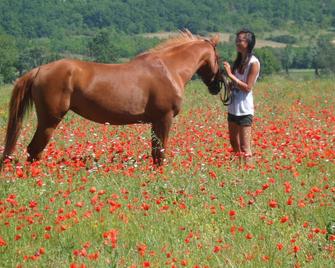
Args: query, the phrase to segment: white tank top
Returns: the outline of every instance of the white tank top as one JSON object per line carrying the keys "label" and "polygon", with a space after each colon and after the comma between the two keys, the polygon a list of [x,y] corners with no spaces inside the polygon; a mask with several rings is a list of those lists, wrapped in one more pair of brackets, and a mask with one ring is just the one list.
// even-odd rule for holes
{"label": "white tank top", "polygon": [[[231,102],[228,107],[228,113],[238,116],[247,115],[254,115],[254,111],[253,94],[252,89],[248,92],[245,91],[235,87],[235,88],[232,92],[231,98]],[[247,78],[250,70],[251,64],[256,63],[260,65],[260,63],[258,59],[253,55],[252,55],[250,59],[246,68],[245,69],[243,74],[240,74],[237,70],[233,73],[238,79],[246,83],[247,82]],[[259,75],[259,73],[258,72],[255,82],[256,82]]]}

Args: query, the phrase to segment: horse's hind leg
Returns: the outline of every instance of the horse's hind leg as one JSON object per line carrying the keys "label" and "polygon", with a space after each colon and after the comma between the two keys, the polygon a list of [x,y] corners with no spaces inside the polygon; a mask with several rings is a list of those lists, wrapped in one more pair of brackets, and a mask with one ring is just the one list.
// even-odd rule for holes
{"label": "horse's hind leg", "polygon": [[57,118],[52,116],[44,116],[42,117],[38,115],[38,123],[37,128],[32,140],[27,149],[28,155],[28,161],[33,162],[31,161],[39,160],[41,157],[44,149],[48,143],[55,129],[61,120],[61,118]]}

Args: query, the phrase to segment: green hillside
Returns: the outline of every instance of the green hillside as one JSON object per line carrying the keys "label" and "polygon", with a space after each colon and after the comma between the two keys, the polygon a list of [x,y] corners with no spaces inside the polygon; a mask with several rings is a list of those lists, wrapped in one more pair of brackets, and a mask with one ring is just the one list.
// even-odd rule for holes
{"label": "green hillside", "polygon": [[334,72],[335,60],[334,44],[335,36],[335,0],[314,1],[310,0],[257,0],[253,1],[235,0],[218,1],[210,0],[165,0],[159,1],[146,0],[0,0],[0,84],[11,82],[31,68],[57,59],[67,57],[107,63],[124,61],[154,46],[161,41],[161,38],[186,27],[193,33],[207,36],[214,32],[220,34],[222,42],[219,47],[220,57],[231,62],[236,54],[233,41],[236,30],[245,27],[254,31],[257,37],[256,54],[262,61],[262,76],[283,70],[288,73],[289,69],[315,69],[316,74]]}
{"label": "green hillside", "polygon": [[86,0],[3,0],[0,3],[0,27],[2,32],[15,36],[34,37],[41,37],[50,36],[62,30],[76,34],[89,32],[100,28],[111,27],[126,33],[137,33],[175,30],[182,28],[189,28],[192,32],[211,31],[233,31],[242,26],[247,26],[257,31],[271,31],[275,29],[306,29],[310,31],[314,29],[335,27],[335,0],[314,1],[308,0],[257,0],[253,1],[235,0],[164,0],[160,1],[152,0],[102,0],[96,1]]}

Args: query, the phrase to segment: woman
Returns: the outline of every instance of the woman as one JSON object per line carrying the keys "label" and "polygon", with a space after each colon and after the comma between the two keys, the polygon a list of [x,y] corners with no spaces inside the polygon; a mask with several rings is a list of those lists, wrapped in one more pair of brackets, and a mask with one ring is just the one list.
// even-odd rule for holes
{"label": "woman", "polygon": [[228,121],[230,142],[234,152],[244,158],[247,164],[249,164],[252,156],[251,145],[251,128],[253,120],[254,111],[253,96],[252,90],[258,78],[260,70],[260,62],[252,53],[256,41],[254,33],[248,30],[243,29],[237,33],[235,43],[236,43],[237,55],[232,68],[231,67],[228,62],[224,62],[224,67],[229,77],[233,83],[233,88],[231,98],[231,102],[228,107]]}

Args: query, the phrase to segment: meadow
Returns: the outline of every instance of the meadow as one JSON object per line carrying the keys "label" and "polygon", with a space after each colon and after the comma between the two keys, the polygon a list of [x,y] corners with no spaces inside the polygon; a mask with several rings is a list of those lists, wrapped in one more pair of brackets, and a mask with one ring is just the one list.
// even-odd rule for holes
{"label": "meadow", "polygon": [[[273,77],[259,81],[255,89],[256,116],[253,131],[254,165],[242,167],[231,159],[231,150],[227,134],[226,110],[217,96],[211,96],[203,84],[195,80],[188,84],[181,113],[175,118],[170,137],[165,166],[160,169],[153,169],[150,154],[150,125],[113,126],[96,124],[69,113],[57,129],[40,162],[26,163],[26,147],[30,142],[36,123],[33,111],[25,120],[19,141],[11,162],[7,162],[0,176],[0,267],[216,267],[333,267],[335,259],[335,146],[335,85],[332,79],[299,81],[280,77]],[[0,87],[0,139],[4,139],[11,86]]]}

